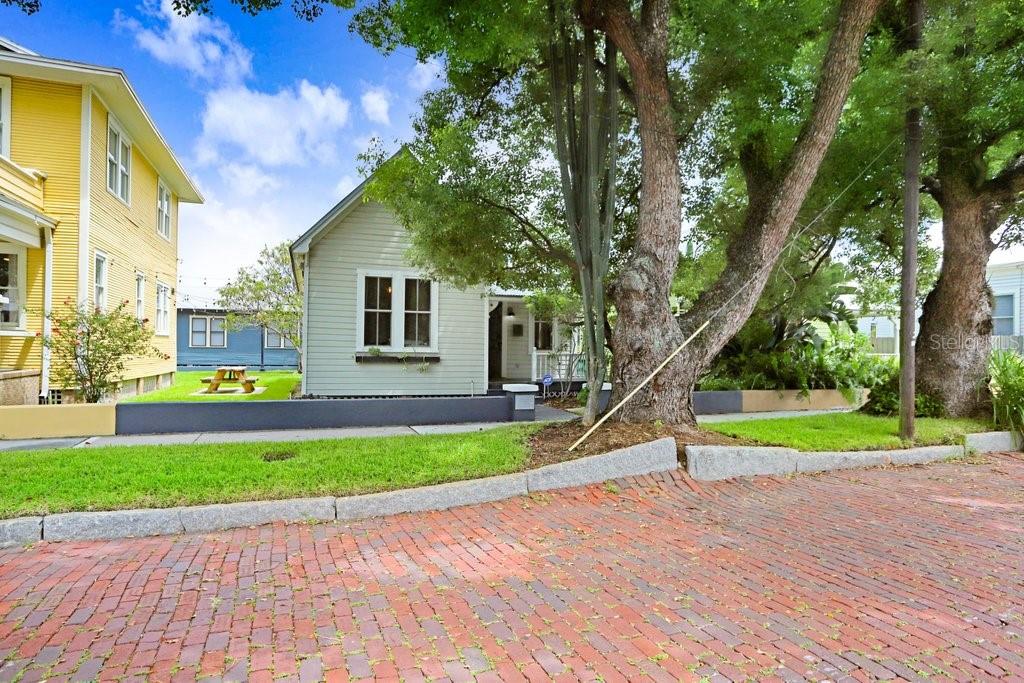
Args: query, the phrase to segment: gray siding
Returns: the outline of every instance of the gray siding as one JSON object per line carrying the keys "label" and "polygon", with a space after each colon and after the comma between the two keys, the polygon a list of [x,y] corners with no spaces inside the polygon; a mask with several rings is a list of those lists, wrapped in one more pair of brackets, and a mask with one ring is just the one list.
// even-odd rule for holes
{"label": "gray siding", "polygon": [[1024,284],[1024,270],[1013,266],[990,265],[988,269],[987,280],[994,296],[1014,294],[1016,298],[1014,329],[1014,334],[1018,335],[1022,333],[1021,318],[1024,299],[1021,295]]}
{"label": "gray siding", "polygon": [[376,395],[451,395],[484,394],[487,388],[486,357],[486,294],[484,289],[460,290],[444,283],[440,283],[438,301],[438,363],[421,372],[418,364],[356,364],[357,274],[358,269],[410,269],[404,257],[409,243],[405,230],[387,209],[377,203],[364,203],[357,206],[311,246],[308,254],[306,320],[305,390],[307,394],[331,396]]}

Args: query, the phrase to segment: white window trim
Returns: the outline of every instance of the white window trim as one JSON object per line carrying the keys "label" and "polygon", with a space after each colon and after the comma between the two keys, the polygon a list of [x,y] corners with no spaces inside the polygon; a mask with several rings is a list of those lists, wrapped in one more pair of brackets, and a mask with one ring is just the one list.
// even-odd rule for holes
{"label": "white window trim", "polygon": [[[95,308],[106,313],[109,300],[109,284],[110,258],[105,252],[98,250],[94,250],[93,269],[93,303]],[[101,286],[103,290],[102,302],[98,300],[96,291],[97,287],[98,264],[99,260],[103,262]]]}
{"label": "white window trim", "polygon": [[141,271],[135,270],[135,285],[136,299],[135,303],[136,313],[136,317],[140,322],[145,319],[145,274]]}
{"label": "white window trim", "polygon": [[[107,138],[104,171],[107,176],[106,183],[107,191],[127,206],[131,206],[131,190],[133,166],[134,146],[132,139],[128,136],[113,115],[108,113],[108,133]],[[109,171],[106,164],[110,159],[110,130],[116,131],[119,136],[119,144],[128,144],[128,173],[126,198],[119,194],[121,171],[120,146],[118,150],[117,162],[118,166],[116,178],[117,187],[111,188],[109,182]]]}
{"label": "white window trim", "polygon": [[13,255],[17,257],[18,267],[17,275],[20,306],[16,323],[0,323],[0,330],[9,331],[22,331],[27,329],[26,301],[27,293],[27,248],[18,245],[5,243],[0,245],[0,253]]}
{"label": "white window trim", "polygon": [[[1019,298],[1019,292],[1013,288],[1006,290],[993,290],[993,298],[1003,296],[1012,296],[1013,304],[1013,331],[1012,336],[1020,336],[1020,326],[1019,321],[1020,317]],[[994,305],[993,307],[993,313],[994,315]]]}
{"label": "white window trim", "polygon": [[[285,337],[275,328],[264,326],[263,331],[263,348],[270,350],[295,350],[295,346],[285,346]],[[268,343],[268,336],[271,329],[277,334],[281,340],[281,346],[270,346]]]}
{"label": "white window trim", "polygon": [[[225,349],[228,345],[228,333],[226,325],[226,317],[221,315],[189,315],[189,348],[208,349]],[[193,342],[193,329],[192,324],[194,319],[206,319],[205,338],[205,345],[195,345]],[[213,319],[219,319],[224,320],[224,344],[215,346],[211,344],[212,322]]]}
{"label": "white window trim", "polygon": [[[154,322],[154,332],[155,336],[167,337],[170,336],[170,323],[171,303],[170,299],[171,293],[170,286],[158,280],[156,283],[156,318]],[[161,330],[160,323],[160,311],[159,300],[161,288],[166,292],[166,310],[167,314],[165,322],[165,328]]]}
{"label": "white window trim", "polygon": [[[367,352],[372,347],[385,352],[416,353],[436,353],[438,349],[439,317],[439,283],[419,271],[403,269],[357,269],[356,304],[356,352]],[[392,277],[391,345],[375,347],[367,346],[363,343],[365,290],[365,277]],[[431,323],[430,327],[431,343],[428,347],[405,347],[404,342],[404,325],[405,279],[422,279],[429,280],[431,284]]]}
{"label": "white window trim", "polygon": [[11,93],[12,85],[12,78],[5,76],[0,76],[0,88],[2,88],[2,93],[0,93],[0,120],[3,124],[3,130],[0,136],[0,156],[9,160],[11,155],[11,127],[12,105]]}
{"label": "white window trim", "polygon": [[[161,178],[158,181],[157,206],[157,234],[168,242],[172,241],[173,224],[172,213],[173,197],[168,187]],[[167,195],[167,230],[166,235],[163,231],[162,220],[161,192]]]}

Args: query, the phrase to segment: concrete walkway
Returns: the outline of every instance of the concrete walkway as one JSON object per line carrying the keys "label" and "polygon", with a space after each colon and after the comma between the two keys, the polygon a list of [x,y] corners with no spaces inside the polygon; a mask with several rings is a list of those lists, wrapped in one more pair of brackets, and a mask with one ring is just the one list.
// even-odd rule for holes
{"label": "concrete walkway", "polygon": [[[101,436],[86,438],[16,440],[0,440],[0,451],[34,450],[73,447],[158,445],[302,441],[359,437],[375,437],[476,432],[506,426],[511,423],[499,422],[410,426],[360,427],[328,429],[245,431],[235,432],[201,432],[122,436]],[[782,411],[755,413],[736,413],[698,416],[698,423],[704,423],[758,419],[782,418],[845,412],[841,410]],[[538,404],[536,410],[536,421],[541,422],[574,420],[580,417],[572,412]]]}
{"label": "concrete walkway", "polygon": [[834,414],[852,412],[847,408],[839,408],[835,409],[813,410],[780,411],[714,414],[697,416],[698,423],[724,422],[746,420],[768,419],[798,417],[826,414]]}
{"label": "concrete walkway", "polygon": [[477,432],[509,425],[496,422],[444,425],[364,427],[325,429],[182,433],[91,437],[79,443],[78,447],[194,444],[304,441],[361,437],[386,437],[390,436]]}
{"label": "concrete walkway", "polygon": [[[86,438],[12,440],[0,440],[0,451],[17,451],[75,447],[158,445],[303,441],[360,437],[385,437],[390,436],[470,433],[512,425],[508,422],[484,422],[478,423],[408,426],[359,427],[326,429],[242,431],[236,432],[202,432],[112,436],[99,436]],[[576,419],[576,415],[564,410],[538,405],[536,411],[537,422],[564,421]]]}

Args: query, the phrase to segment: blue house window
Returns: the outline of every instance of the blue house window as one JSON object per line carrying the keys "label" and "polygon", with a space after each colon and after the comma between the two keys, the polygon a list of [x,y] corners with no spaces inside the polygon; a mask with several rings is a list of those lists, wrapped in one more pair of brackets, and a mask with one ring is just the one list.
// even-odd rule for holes
{"label": "blue house window", "polygon": [[191,316],[190,321],[190,346],[194,348],[226,348],[226,335],[225,318],[220,316]]}
{"label": "blue house window", "polygon": [[281,335],[277,330],[267,327],[265,330],[265,336],[264,347],[268,349],[293,349],[294,346],[291,340]]}

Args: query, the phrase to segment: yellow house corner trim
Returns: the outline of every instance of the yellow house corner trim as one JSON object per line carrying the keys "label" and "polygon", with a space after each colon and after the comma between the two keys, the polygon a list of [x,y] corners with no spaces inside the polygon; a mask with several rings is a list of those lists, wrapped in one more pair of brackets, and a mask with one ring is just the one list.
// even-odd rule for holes
{"label": "yellow house corner trim", "polygon": [[91,182],[90,178],[92,118],[92,87],[86,84],[82,89],[81,116],[80,151],[79,226],[77,289],[77,302],[81,307],[88,304],[88,291],[90,220]]}

